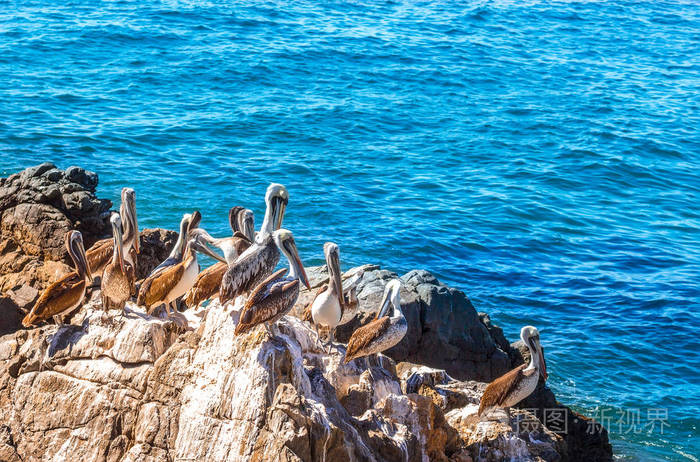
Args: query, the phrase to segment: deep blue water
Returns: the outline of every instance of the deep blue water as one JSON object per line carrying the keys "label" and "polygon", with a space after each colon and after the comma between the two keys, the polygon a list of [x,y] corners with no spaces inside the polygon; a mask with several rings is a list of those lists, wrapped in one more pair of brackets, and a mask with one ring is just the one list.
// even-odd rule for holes
{"label": "deep blue water", "polygon": [[[547,352],[551,387],[561,400],[594,417],[603,406],[617,455],[630,460],[698,460],[700,413],[700,313],[700,162],[700,5],[696,2],[402,2],[304,3],[142,2],[5,2],[0,10],[0,173],[4,175],[49,159],[64,168],[75,163],[100,173],[99,195],[117,201],[122,185],[135,187],[141,227],[176,227],[182,212],[201,209],[204,226],[215,234],[227,234],[226,212],[234,203],[249,206],[261,218],[264,189],[271,180],[286,184],[291,195],[285,226],[293,230],[306,264],[321,264],[324,240],[339,242],[344,267],[371,261],[401,273],[413,268],[428,268],[445,282],[465,289],[478,309],[489,313],[513,341],[525,322],[539,326]],[[631,428],[637,408],[643,426],[656,408],[668,427]]]}

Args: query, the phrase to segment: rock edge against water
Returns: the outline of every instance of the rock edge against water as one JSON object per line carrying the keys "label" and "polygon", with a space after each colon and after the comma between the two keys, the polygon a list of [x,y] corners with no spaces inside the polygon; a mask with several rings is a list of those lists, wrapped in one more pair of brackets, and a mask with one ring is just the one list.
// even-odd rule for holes
{"label": "rock edge against water", "polygon": [[[341,343],[328,354],[318,349],[311,326],[290,315],[279,324],[279,335],[270,338],[262,328],[236,338],[233,333],[238,314],[237,307],[212,304],[199,312],[187,311],[193,331],[181,333],[172,322],[146,316],[139,307],[129,304],[126,316],[104,316],[96,292],[67,326],[46,325],[25,331],[8,321],[0,340],[0,460],[96,460],[103,461],[212,460],[364,461],[401,460],[475,461],[480,460],[612,460],[606,431],[559,404],[544,384],[508,418],[480,423],[474,416],[485,384],[526,359],[516,343],[512,347],[485,314],[478,314],[462,291],[444,286],[426,271],[413,271],[403,276],[402,306],[410,327],[405,339],[385,356],[381,367],[363,370],[354,362],[342,365],[343,347]],[[38,251],[37,244],[77,227],[93,240],[102,237],[109,204],[94,197],[97,175],[73,167],[62,172],[47,163],[0,180],[0,276],[2,320],[21,315],[33,292],[41,290],[54,274],[8,268],[9,254],[36,268],[66,263],[59,245]],[[337,338],[343,341],[375,312],[384,284],[394,273],[366,264],[358,289],[359,306],[348,324],[338,329]],[[155,230],[142,233],[145,271],[167,255],[175,233]],[[567,435],[557,434],[538,420],[544,408],[564,408],[570,420]],[[29,235],[18,231],[26,209],[34,209],[38,222]],[[324,266],[307,271],[315,288],[325,281]],[[79,192],[85,208],[62,206],[73,192]],[[293,312],[300,315],[313,293],[303,291]]]}

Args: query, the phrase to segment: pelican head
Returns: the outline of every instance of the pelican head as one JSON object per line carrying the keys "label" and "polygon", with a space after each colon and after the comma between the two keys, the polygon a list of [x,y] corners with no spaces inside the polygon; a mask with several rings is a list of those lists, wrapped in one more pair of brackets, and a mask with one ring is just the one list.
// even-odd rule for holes
{"label": "pelican head", "polygon": [[380,310],[376,318],[376,320],[388,314],[390,307],[400,311],[401,300],[400,293],[401,284],[399,279],[391,279],[385,287]]}
{"label": "pelican head", "polygon": [[342,286],[339,255],[339,249],[338,245],[332,242],[326,242],[324,245],[324,252],[329,274],[329,287],[333,287],[339,302],[340,306],[344,306],[344,298]]}
{"label": "pelican head", "polygon": [[546,381],[548,377],[546,365],[542,348],[540,344],[540,338],[539,331],[534,326],[526,326],[521,329],[521,340],[528,346],[536,368]]}
{"label": "pelican head", "polygon": [[186,213],[185,215],[184,213],[180,223],[180,233],[183,237],[184,236],[188,233],[187,232],[190,222],[192,218],[192,214]]}
{"label": "pelican head", "polygon": [[110,218],[110,221],[112,226],[114,241],[114,254],[119,262],[122,272],[125,273],[126,271],[124,265],[123,250],[123,246],[122,221],[118,213],[113,213]]}
{"label": "pelican head", "polygon": [[240,225],[239,214],[244,210],[244,207],[238,206],[233,206],[229,211],[229,224],[233,235],[238,231],[242,231]]}
{"label": "pelican head", "polygon": [[275,183],[273,183],[268,186],[265,199],[267,208],[266,215],[270,214],[269,219],[273,221],[266,224],[272,227],[269,231],[273,231],[281,228],[284,215],[289,198],[288,190],[283,185]]}
{"label": "pelican head", "polygon": [[195,228],[188,232],[188,246],[195,251],[208,256],[226,264],[226,260],[208,247],[205,242],[213,240],[209,234],[203,228]]}
{"label": "pelican head", "polygon": [[66,247],[69,254],[74,263],[76,270],[80,276],[84,278],[87,277],[88,281],[92,283],[92,276],[91,271],[87,262],[82,236],[82,234],[78,231],[73,230],[66,235]]}
{"label": "pelican head", "polygon": [[273,232],[273,238],[276,244],[285,255],[289,261],[291,270],[289,276],[293,278],[299,278],[309,290],[311,287],[303,266],[291,231],[284,229],[279,229]]}
{"label": "pelican head", "polygon": [[238,213],[238,224],[239,228],[244,235],[252,242],[254,239],[254,216],[252,211],[248,209],[244,209]]}
{"label": "pelican head", "polygon": [[198,228],[201,222],[202,216],[201,218],[201,214],[199,211],[195,211],[191,214],[190,219],[188,225],[188,231]]}
{"label": "pelican head", "polygon": [[132,233],[134,238],[133,246],[137,254],[140,253],[140,248],[138,226],[135,203],[135,192],[132,188],[124,187],[121,193],[121,199],[120,214],[125,221],[123,231],[124,237],[128,239],[132,238]]}

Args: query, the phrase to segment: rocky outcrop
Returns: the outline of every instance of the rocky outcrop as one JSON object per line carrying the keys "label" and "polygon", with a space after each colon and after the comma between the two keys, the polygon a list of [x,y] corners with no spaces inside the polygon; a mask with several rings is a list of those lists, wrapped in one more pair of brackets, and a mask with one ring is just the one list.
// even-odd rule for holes
{"label": "rocky outcrop", "polygon": [[[52,282],[72,270],[65,248],[64,238],[67,232],[74,229],[81,231],[87,248],[100,238],[107,237],[112,233],[107,221],[112,203],[108,200],[98,199],[95,194],[98,178],[96,174],[77,167],[70,167],[63,171],[50,163],[45,163],[0,179],[0,294],[0,335],[16,330],[20,326],[19,321],[33,305],[42,291]],[[167,256],[173,246],[177,236],[176,232],[150,228],[141,233],[141,254],[137,271],[138,277],[144,277]]]}
{"label": "rocky outcrop", "polygon": [[[558,403],[549,389],[543,386],[510,415],[482,422],[475,415],[485,383],[527,359],[517,344],[511,345],[485,313],[477,313],[463,292],[445,286],[426,271],[412,271],[402,277],[402,307],[410,325],[406,338],[379,359],[380,366],[365,369],[362,361],[343,364],[344,346],[336,343],[328,353],[318,345],[311,325],[292,316],[282,318],[271,337],[260,327],[243,336],[233,335],[241,304],[222,306],[215,302],[202,309],[185,311],[191,329],[183,332],[171,321],[151,317],[129,302],[125,313],[103,313],[97,289],[66,326],[49,324],[31,330],[16,330],[23,306],[30,305],[47,282],[65,269],[65,259],[53,242],[40,251],[33,247],[51,234],[78,228],[93,241],[106,231],[93,218],[108,212],[94,196],[95,174],[69,168],[64,173],[47,163],[0,181],[0,283],[6,284],[0,304],[0,461],[71,460],[124,461],[197,460],[236,461],[399,461],[611,460],[611,452],[604,429],[587,436],[581,433],[590,423]],[[349,322],[338,329],[336,338],[345,342],[353,330],[374,316],[386,282],[397,275],[372,264],[347,271],[346,276],[360,274],[357,305],[348,316]],[[173,231],[142,230],[138,277],[142,277],[167,256],[177,236]],[[569,433],[563,434],[541,420],[541,410],[558,407],[570,411]],[[41,226],[26,238],[20,230],[22,204],[42,213]],[[307,269],[315,289],[327,278],[324,266]],[[303,290],[294,311],[299,316],[316,292]],[[85,214],[72,210],[85,206]]]}
{"label": "rocky outcrop", "polygon": [[174,231],[157,228],[152,229],[143,229],[140,233],[140,251],[138,258],[136,276],[137,280],[142,279],[149,275],[151,271],[168,257],[177,240],[178,234]]}
{"label": "rocky outcrop", "polygon": [[[335,461],[432,460],[472,460],[470,447],[439,404],[426,394],[402,392],[404,385],[391,367],[363,371],[354,362],[344,366],[342,346],[327,355],[317,348],[313,331],[301,321],[289,316],[279,324],[277,336],[271,337],[261,328],[240,337],[233,334],[239,312],[215,303],[198,316],[191,315],[193,331],[180,335],[172,322],[151,318],[130,304],[125,316],[108,318],[94,299],[72,325],[20,331],[0,339],[0,415],[4,415],[4,450],[9,460],[184,460],[331,460]],[[349,395],[365,395],[347,407]]]}
{"label": "rocky outcrop", "polygon": [[69,260],[64,244],[65,234],[73,228],[82,231],[85,243],[89,245],[108,231],[107,219],[111,201],[98,199],[95,195],[98,180],[96,174],[77,167],[70,167],[64,171],[49,162],[0,179],[0,291],[2,298],[0,305],[0,334],[19,328],[17,322],[31,307],[42,290],[55,280],[70,271]]}
{"label": "rocky outcrop", "polygon": [[38,292],[70,269],[64,242],[66,232],[75,228],[83,233],[85,244],[89,246],[108,231],[107,220],[111,201],[98,199],[95,195],[98,180],[96,174],[77,167],[60,170],[50,163],[46,163],[0,179],[0,291],[12,298],[21,309],[31,305],[38,296]]}
{"label": "rocky outcrop", "polygon": [[447,461],[504,460],[609,460],[570,457],[567,440],[544,426],[530,410],[514,410],[511,416],[492,421],[478,421],[476,411],[485,383],[453,380],[445,371],[381,358],[381,366],[364,370],[355,362],[343,365],[344,347],[336,344],[329,354],[318,347],[312,327],[293,317],[283,318],[271,338],[261,327],[243,336],[233,336],[241,305],[221,307],[216,301],[198,312],[187,312],[192,330],[183,333],[170,321],[150,317],[129,303],[125,314],[104,313],[95,295],[68,327],[51,325],[0,337],[0,454],[6,460],[83,460],[108,461],[195,460],[383,461],[394,460]]}

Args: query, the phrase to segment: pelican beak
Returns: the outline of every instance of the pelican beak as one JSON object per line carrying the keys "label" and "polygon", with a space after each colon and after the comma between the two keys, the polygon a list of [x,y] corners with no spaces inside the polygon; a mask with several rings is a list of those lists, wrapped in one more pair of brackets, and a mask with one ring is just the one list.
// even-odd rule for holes
{"label": "pelican beak", "polygon": [[290,238],[284,243],[289,253],[292,258],[292,263],[296,268],[300,279],[309,290],[311,290],[311,286],[300,258],[297,247],[293,238]]}
{"label": "pelican beak", "polygon": [[123,188],[122,193],[122,200],[126,205],[125,209],[127,216],[127,220],[129,220],[129,225],[132,229],[132,231],[135,235],[133,247],[137,254],[140,254],[140,242],[138,226],[135,203],[135,191],[131,188]]}
{"label": "pelican beak", "polygon": [[188,232],[193,230],[199,227],[199,225],[201,222],[201,213],[198,211],[194,211],[191,216],[188,226]]}
{"label": "pelican beak", "polygon": [[255,238],[254,233],[255,235],[254,226],[254,219],[252,213],[244,215],[243,227],[242,225],[242,231],[247,238],[252,242]]}
{"label": "pelican beak", "polygon": [[536,343],[537,348],[536,349],[539,361],[540,366],[539,371],[544,380],[546,381],[548,377],[546,363],[541,345],[540,344],[538,340]]}
{"label": "pelican beak", "polygon": [[192,239],[195,250],[216,260],[225,263],[227,263],[225,259],[212,250],[206,245],[201,242],[199,236]]}
{"label": "pelican beak", "polygon": [[391,291],[387,290],[386,290],[383,297],[382,302],[380,306],[381,307],[375,319],[379,319],[388,314],[389,308],[390,308],[392,304],[391,297]]}
{"label": "pelican beak", "polygon": [[39,318],[32,312],[29,313],[23,318],[22,323],[23,327],[27,328],[32,326],[36,321]]}
{"label": "pelican beak", "polygon": [[339,255],[339,250],[337,245],[330,244],[326,251],[326,259],[329,272],[329,276],[333,281],[340,306],[344,306],[345,303],[341,278]]}
{"label": "pelican beak", "polygon": [[239,231],[239,215],[244,208],[240,206],[233,206],[229,211],[229,224],[233,235],[237,231]]}
{"label": "pelican beak", "polygon": [[87,277],[89,282],[92,283],[93,279],[92,273],[87,260],[85,251],[84,246],[82,241],[82,237],[76,239],[75,253],[79,261]]}
{"label": "pelican beak", "polygon": [[115,250],[117,251],[118,259],[122,273],[126,273],[124,262],[123,252],[122,231],[118,225],[118,224],[113,222],[113,232],[115,244]]}
{"label": "pelican beak", "polygon": [[288,201],[287,199],[276,195],[273,199],[273,205],[274,229],[281,229],[283,220]]}

